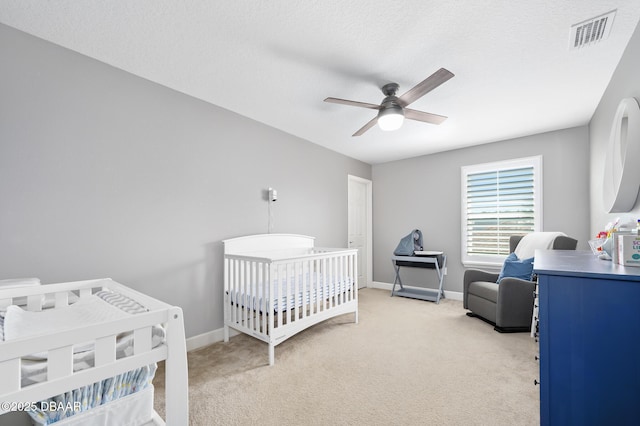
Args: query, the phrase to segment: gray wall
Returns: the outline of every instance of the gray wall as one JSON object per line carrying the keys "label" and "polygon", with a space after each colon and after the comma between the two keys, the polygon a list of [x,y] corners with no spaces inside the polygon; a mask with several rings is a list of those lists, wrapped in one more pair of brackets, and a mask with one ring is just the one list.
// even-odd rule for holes
{"label": "gray wall", "polygon": [[[589,234],[589,144],[588,127],[578,127],[410,159],[373,166],[374,256],[374,281],[390,283],[394,280],[393,268],[389,258],[401,238],[415,228],[423,231],[425,250],[444,250],[448,257],[448,274],[445,279],[445,290],[461,292],[464,269],[461,260],[461,166],[539,155],[543,156],[543,231],[562,231],[579,240],[579,248],[588,249],[587,242]],[[428,279],[435,283],[424,271],[405,268],[406,284],[417,284]]]}
{"label": "gray wall", "polygon": [[[640,201],[637,201],[631,212],[627,213],[608,214],[604,209],[603,196],[603,177],[607,146],[614,116],[620,101],[628,97],[634,97],[640,102],[640,80],[638,76],[640,68],[640,26],[638,26],[634,33],[590,122],[591,186],[591,234],[595,235],[604,228],[607,223],[618,217],[636,219],[640,218]],[[637,162],[634,167],[640,167]],[[640,141],[633,141],[633,143],[640,143]]]}
{"label": "gray wall", "polygon": [[370,179],[372,167],[269,127],[4,26],[0,25],[0,196],[0,278],[37,276],[47,283],[108,276],[169,303],[184,307],[187,337],[222,327],[222,239],[268,231],[268,206],[262,192],[271,185],[280,195],[274,206],[274,232],[299,233],[316,236],[318,245],[347,246],[347,173]]}

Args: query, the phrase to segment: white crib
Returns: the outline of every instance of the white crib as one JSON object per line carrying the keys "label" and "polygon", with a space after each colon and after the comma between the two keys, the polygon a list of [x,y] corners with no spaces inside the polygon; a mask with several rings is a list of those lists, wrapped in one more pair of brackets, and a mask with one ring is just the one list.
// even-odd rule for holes
{"label": "white crib", "polygon": [[317,323],[342,314],[354,313],[357,324],[358,316],[357,249],[329,248],[315,248],[313,237],[289,234],[260,234],[224,240],[224,341],[228,342],[231,328],[266,342],[269,346],[269,364],[273,366],[275,359],[275,347],[293,335]]}
{"label": "white crib", "polygon": [[[33,403],[127,372],[165,360],[166,372],[166,425],[188,425],[188,380],[185,336],[182,310],[135,291],[110,279],[95,280],[0,289],[0,307],[26,302],[26,311],[43,311],[43,305],[52,304],[52,308],[44,306],[45,310],[69,306],[71,300],[80,300],[101,290],[109,290],[132,299],[147,308],[146,312],[138,313],[127,318],[87,325],[82,324],[52,334],[8,340],[0,343],[0,401],[2,408],[0,414],[20,408],[20,404]],[[80,413],[59,422],[63,424],[114,424],[114,414],[122,410],[121,402],[116,400]],[[21,365],[29,355],[48,352],[46,377],[37,383],[24,385],[21,377],[24,370]],[[93,344],[93,367],[74,372],[74,345]],[[128,356],[116,357],[117,336],[133,332],[133,353]],[[160,425],[165,423],[153,409],[153,388],[150,384],[151,391],[147,393],[145,399],[150,416],[143,424]],[[160,325],[164,328],[165,335],[164,342],[152,347],[152,328]],[[109,410],[108,404],[116,404]]]}

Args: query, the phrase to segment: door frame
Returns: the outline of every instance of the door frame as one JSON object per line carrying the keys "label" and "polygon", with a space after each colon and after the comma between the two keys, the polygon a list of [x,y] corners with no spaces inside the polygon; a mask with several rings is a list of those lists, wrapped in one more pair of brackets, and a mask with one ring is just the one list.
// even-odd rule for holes
{"label": "door frame", "polygon": [[[372,182],[371,180],[348,174],[347,189],[347,194],[348,198],[347,203],[347,223],[349,229],[349,198],[351,195],[349,189],[349,182],[352,181],[365,184],[366,188],[366,198],[365,202],[366,218],[366,246],[365,248],[367,264],[366,271],[367,281],[364,285],[364,287],[371,287],[373,280],[373,269],[372,240],[373,242],[372,233]],[[347,243],[349,240],[350,230],[347,228]],[[363,286],[361,282],[359,286]]]}

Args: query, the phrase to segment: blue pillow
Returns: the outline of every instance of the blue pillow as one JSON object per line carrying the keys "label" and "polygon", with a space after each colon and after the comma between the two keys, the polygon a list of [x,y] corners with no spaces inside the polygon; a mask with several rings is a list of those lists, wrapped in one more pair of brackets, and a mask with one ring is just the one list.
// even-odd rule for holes
{"label": "blue pillow", "polygon": [[497,283],[499,284],[502,279],[510,277],[513,278],[519,278],[525,280],[531,280],[533,273],[533,262],[534,258],[519,260],[515,253],[511,253],[505,260],[498,278]]}

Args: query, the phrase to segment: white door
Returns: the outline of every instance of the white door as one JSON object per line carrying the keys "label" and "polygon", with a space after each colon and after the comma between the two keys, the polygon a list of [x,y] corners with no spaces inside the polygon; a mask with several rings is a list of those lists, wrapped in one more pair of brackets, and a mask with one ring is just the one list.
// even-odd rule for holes
{"label": "white door", "polygon": [[348,178],[348,248],[358,248],[358,288],[370,286],[372,275],[372,198],[372,182],[369,180],[349,175]]}

